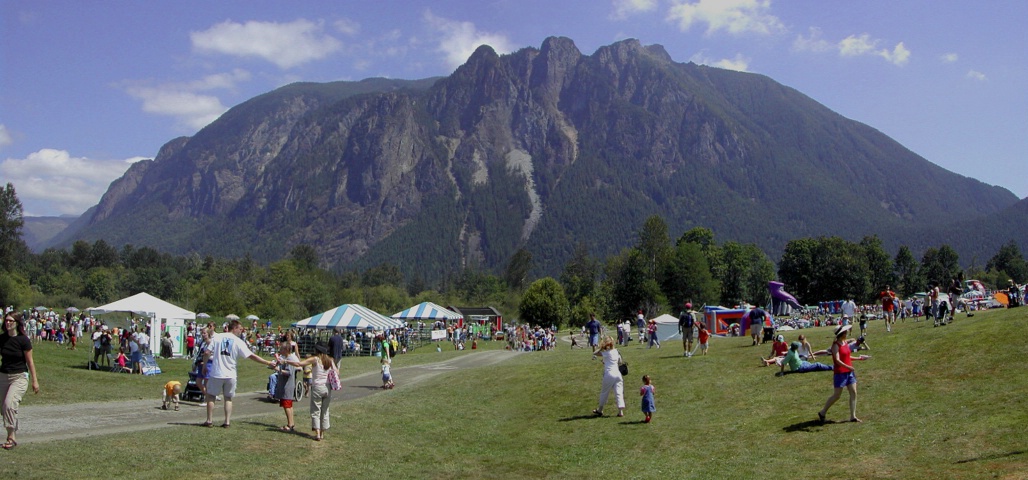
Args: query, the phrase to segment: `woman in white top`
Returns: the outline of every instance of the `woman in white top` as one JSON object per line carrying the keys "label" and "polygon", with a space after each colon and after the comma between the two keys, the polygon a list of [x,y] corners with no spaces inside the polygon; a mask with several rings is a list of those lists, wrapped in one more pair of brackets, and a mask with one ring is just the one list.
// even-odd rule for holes
{"label": "woman in white top", "polygon": [[327,346],[319,343],[315,347],[316,354],[299,362],[291,361],[284,362],[296,367],[301,367],[312,364],[312,371],[310,401],[310,408],[312,423],[312,430],[315,435],[314,441],[322,441],[325,432],[330,426],[329,408],[332,394],[332,390],[328,386],[327,382],[329,371],[337,368]]}
{"label": "woman in white top", "polygon": [[598,351],[592,355],[602,357],[603,363],[603,373],[602,388],[600,394],[598,408],[591,412],[598,416],[603,416],[602,411],[606,403],[612,388],[615,395],[615,401],[619,412],[617,416],[622,418],[624,415],[625,401],[624,396],[624,381],[618,367],[621,357],[618,351],[614,346],[615,343],[612,337],[606,336],[601,340]]}

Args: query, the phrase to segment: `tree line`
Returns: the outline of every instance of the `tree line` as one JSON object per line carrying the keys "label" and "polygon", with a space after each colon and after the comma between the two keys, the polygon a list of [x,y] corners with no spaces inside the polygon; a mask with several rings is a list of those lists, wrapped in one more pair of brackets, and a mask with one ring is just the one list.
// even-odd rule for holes
{"label": "tree line", "polygon": [[499,273],[466,268],[432,279],[404,274],[397,266],[386,262],[362,271],[330,271],[321,267],[316,249],[308,245],[295,246],[285,258],[263,266],[247,255],[230,259],[196,255],[172,256],[149,247],[113,246],[103,240],[75,242],[68,250],[50,249],[34,255],[21,239],[22,207],[10,182],[0,193],[0,305],[89,308],[144,291],[192,310],[218,316],[255,314],[262,318],[299,320],[342,304],[357,303],[388,315],[424,301],[453,306],[490,305],[522,321],[546,325],[579,326],[593,313],[607,321],[630,319],[641,309],[648,319],[663,313],[677,314],[684,304],[735,306],[743,303],[768,304],[767,281],[778,279],[803,303],[849,298],[869,304],[886,284],[906,297],[922,290],[932,281],[947,282],[953,278],[976,278],[992,288],[1004,286],[1007,281],[1028,282],[1028,266],[1014,241],[1007,243],[982,267],[961,268],[957,253],[947,245],[925,250],[919,262],[905,245],[891,257],[876,236],[853,243],[837,237],[802,238],[788,242],[778,266],[756,245],[728,241],[718,244],[712,230],[697,226],[672,240],[668,227],[660,216],[651,216],[638,228],[636,244],[604,259],[593,257],[583,243],[578,244],[559,277],[531,280],[532,256],[528,249],[518,249]]}

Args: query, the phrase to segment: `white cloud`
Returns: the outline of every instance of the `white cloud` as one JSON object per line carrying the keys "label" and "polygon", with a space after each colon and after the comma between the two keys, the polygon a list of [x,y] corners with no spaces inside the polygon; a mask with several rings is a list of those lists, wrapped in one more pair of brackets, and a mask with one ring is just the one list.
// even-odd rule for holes
{"label": "white cloud", "polygon": [[972,69],[967,72],[966,77],[978,81],[984,81],[988,79],[985,74],[981,72],[976,71]]}
{"label": "white cloud", "polygon": [[126,85],[125,90],[129,95],[143,101],[142,107],[145,112],[174,117],[179,125],[187,129],[198,130],[211,123],[228,109],[217,96],[199,93],[214,90],[234,90],[238,83],[248,81],[251,77],[248,71],[236,69],[231,72],[210,75],[192,82],[163,84],[155,86],[136,84]]}
{"label": "white cloud", "polygon": [[173,87],[169,88],[161,87],[131,87],[127,90],[130,95],[143,101],[143,108],[145,112],[175,117],[181,125],[193,129],[200,129],[214,121],[227,109],[217,97],[178,90]]}
{"label": "white cloud", "polygon": [[2,148],[10,145],[13,143],[13,139],[10,133],[7,128],[4,124],[0,124],[0,148]]}
{"label": "white cloud", "polygon": [[954,63],[958,61],[959,57],[957,53],[947,53],[940,56],[941,61],[944,63]]}
{"label": "white cloud", "polygon": [[474,51],[481,45],[489,45],[499,54],[510,53],[514,48],[506,36],[500,34],[478,31],[472,22],[460,22],[436,16],[429,11],[425,11],[424,18],[428,24],[440,37],[437,50],[443,53],[448,66],[455,68],[465,63]]}
{"label": "white cloud", "polygon": [[348,36],[353,36],[359,34],[361,29],[359,23],[350,19],[343,18],[333,22],[333,25],[337,31]]}
{"label": "white cloud", "polygon": [[315,60],[324,58],[340,49],[342,45],[339,41],[323,32],[323,24],[302,19],[287,23],[249,21],[245,23],[226,21],[201,32],[191,32],[190,37],[195,50],[204,53],[217,53],[245,57],[257,57],[273,63],[283,69],[288,69]]}
{"label": "white cloud", "polygon": [[805,37],[800,35],[794,40],[792,48],[797,51],[802,51],[825,52],[837,48],[826,40],[822,39],[822,30],[816,27],[809,27],[809,36]]}
{"label": "white cloud", "polygon": [[808,51],[817,52],[838,51],[840,56],[845,57],[873,55],[881,57],[897,66],[903,66],[910,62],[911,51],[906,48],[904,42],[899,42],[891,51],[887,48],[879,48],[881,40],[872,38],[869,34],[851,35],[845,38],[834,45],[821,38],[821,30],[813,26],[808,37],[798,36],[793,43],[793,49],[797,51]]}
{"label": "white cloud", "polygon": [[611,18],[620,20],[637,13],[649,12],[655,9],[657,5],[657,0],[612,0],[614,10],[611,16]]}
{"label": "white cloud", "polygon": [[750,59],[742,56],[741,54],[737,54],[733,59],[722,59],[714,63],[713,66],[720,68],[738,71],[741,72],[747,72]]}
{"label": "white cloud", "polygon": [[692,62],[719,68],[743,72],[747,72],[750,59],[745,57],[741,54],[737,54],[733,59],[728,59],[713,60],[707,57],[702,52],[694,55],[690,58]]}
{"label": "white cloud", "polygon": [[131,164],[145,157],[122,159],[95,160],[82,157],[72,157],[66,150],[42,149],[22,159],[8,158],[0,164],[0,174],[14,185],[19,199],[27,216],[78,215],[97,203],[112,182],[123,174]]}
{"label": "white cloud", "polygon": [[906,49],[903,42],[901,42],[896,45],[892,51],[886,50],[882,50],[878,52],[878,55],[884,58],[888,61],[898,66],[904,66],[909,62],[910,50]]}
{"label": "white cloud", "polygon": [[841,56],[856,56],[869,54],[874,52],[879,42],[878,40],[872,40],[869,35],[865,33],[859,36],[851,35],[839,42],[838,47]]}
{"label": "white cloud", "polygon": [[721,29],[731,34],[755,33],[760,34],[770,34],[785,31],[785,27],[777,17],[769,13],[771,4],[770,0],[699,0],[695,3],[674,1],[668,12],[667,20],[677,23],[681,31],[687,31],[694,25],[707,24],[706,34],[712,34]]}

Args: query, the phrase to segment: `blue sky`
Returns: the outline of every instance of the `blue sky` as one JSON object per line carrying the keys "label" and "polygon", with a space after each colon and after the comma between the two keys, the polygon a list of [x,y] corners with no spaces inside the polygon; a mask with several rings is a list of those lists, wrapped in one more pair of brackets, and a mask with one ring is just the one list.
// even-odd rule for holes
{"label": "blue sky", "polygon": [[133,161],[153,157],[164,143],[181,135],[191,135],[235,104],[294,81],[358,80],[375,76],[410,79],[448,75],[484,42],[501,53],[539,46],[548,35],[570,37],[584,54],[627,37],[664,46],[674,59],[762,74],[796,89],[845,116],[878,129],[930,161],[951,171],[1008,189],[1021,198],[1028,196],[1028,38],[1028,1],[982,1],[656,0],[338,1],[72,1],[0,0],[0,181],[14,183],[26,215],[77,215],[96,203],[107,188]]}

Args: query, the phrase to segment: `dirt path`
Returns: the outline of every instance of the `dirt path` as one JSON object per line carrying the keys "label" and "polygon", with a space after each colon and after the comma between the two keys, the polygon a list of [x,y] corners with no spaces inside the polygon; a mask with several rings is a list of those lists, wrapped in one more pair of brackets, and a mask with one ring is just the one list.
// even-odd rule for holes
{"label": "dirt path", "polygon": [[[160,410],[160,397],[155,395],[155,399],[115,402],[89,403],[43,406],[24,406],[19,409],[19,444],[94,437],[119,433],[142,431],[203,423],[206,417],[205,408],[194,402],[182,402],[180,412]],[[473,353],[442,362],[392,369],[400,389],[450,371],[491,366],[513,357],[517,352],[499,350]],[[234,401],[233,421],[282,412],[278,404],[265,400],[266,392],[238,393]],[[333,403],[358,399],[381,392],[381,375],[377,372],[343,379],[343,388],[333,394]],[[296,419],[308,417],[308,403],[305,399],[296,403]],[[215,410],[214,419],[219,425],[225,416],[220,401]]]}

